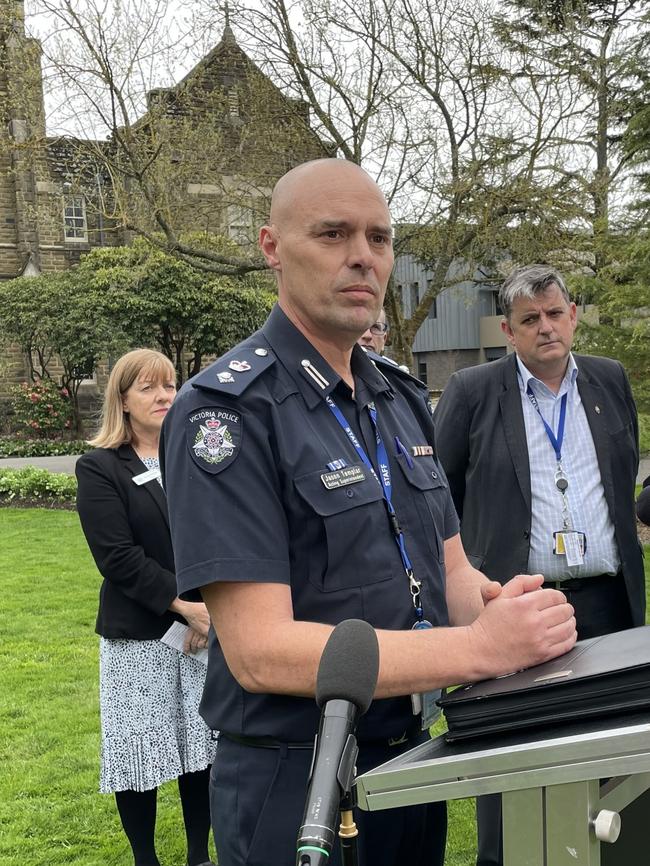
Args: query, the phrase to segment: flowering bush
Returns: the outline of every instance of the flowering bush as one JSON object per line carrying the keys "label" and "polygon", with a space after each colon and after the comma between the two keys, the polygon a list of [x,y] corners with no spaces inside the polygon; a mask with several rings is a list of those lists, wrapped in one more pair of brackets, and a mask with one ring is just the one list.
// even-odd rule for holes
{"label": "flowering bush", "polygon": [[47,379],[42,379],[35,383],[24,382],[12,389],[11,402],[15,419],[33,438],[52,438],[60,435],[72,428],[72,407],[68,390]]}

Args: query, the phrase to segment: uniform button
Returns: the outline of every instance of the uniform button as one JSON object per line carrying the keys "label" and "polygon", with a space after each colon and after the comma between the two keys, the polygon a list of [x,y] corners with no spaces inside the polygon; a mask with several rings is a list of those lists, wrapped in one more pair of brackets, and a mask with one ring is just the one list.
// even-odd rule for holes
{"label": "uniform button", "polygon": [[528,530],[524,530],[523,534],[523,538],[528,539],[530,535],[530,533]]}
{"label": "uniform button", "polygon": [[264,357],[268,355],[268,351],[262,348],[258,348],[254,350],[255,354],[261,357]]}
{"label": "uniform button", "polygon": [[354,496],[354,492],[352,489],[348,488],[346,491],[346,495],[348,498],[352,498]]}
{"label": "uniform button", "polygon": [[432,471],[431,474],[432,477],[435,481],[438,477],[438,474],[434,471]]}

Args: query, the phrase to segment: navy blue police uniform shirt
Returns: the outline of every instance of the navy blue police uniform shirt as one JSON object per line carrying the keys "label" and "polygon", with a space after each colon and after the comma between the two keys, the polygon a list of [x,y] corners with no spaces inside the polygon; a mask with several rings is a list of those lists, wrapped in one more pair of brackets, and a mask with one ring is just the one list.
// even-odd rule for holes
{"label": "navy blue police uniform shirt", "polygon": [[[290,585],[295,619],[334,625],[347,618],[360,618],[381,629],[411,629],[416,620],[408,582],[390,525],[379,481],[364,465],[324,399],[330,394],[350,423],[376,467],[376,443],[367,405],[375,402],[379,429],[389,457],[394,503],[416,577],[421,580],[424,615],[434,625],[447,625],[444,567],[444,540],[459,532],[458,521],[443,472],[432,454],[433,430],[425,387],[410,375],[355,346],[352,356],[355,395],[276,305],[264,327],[184,385],[163,424],[161,457],[168,502],[179,595],[196,601],[198,588],[217,581],[280,583]],[[211,728],[245,736],[270,736],[286,742],[309,742],[318,726],[319,712],[313,699],[246,692],[231,675],[217,640],[211,635],[209,668],[200,712]],[[375,701],[359,726],[359,740],[380,740],[398,736],[414,724],[409,696]],[[251,619],[248,626],[253,635],[260,624]]]}

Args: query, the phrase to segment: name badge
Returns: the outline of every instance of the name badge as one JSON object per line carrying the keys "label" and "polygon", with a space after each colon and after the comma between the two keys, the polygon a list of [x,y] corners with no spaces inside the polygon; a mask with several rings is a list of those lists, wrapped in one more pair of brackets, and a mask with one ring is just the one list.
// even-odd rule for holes
{"label": "name badge", "polygon": [[159,479],[161,477],[161,473],[160,468],[153,468],[148,470],[137,475],[133,476],[132,480],[136,485],[140,486],[150,481]]}
{"label": "name badge", "polygon": [[365,473],[362,467],[358,466],[353,466],[322,474],[320,477],[323,484],[329,490],[338,488],[363,481],[366,477]]}
{"label": "name badge", "polygon": [[584,562],[584,555],[586,551],[586,536],[584,532],[569,530],[553,532],[554,544],[554,554],[559,555],[565,555],[568,566],[582,565]]}

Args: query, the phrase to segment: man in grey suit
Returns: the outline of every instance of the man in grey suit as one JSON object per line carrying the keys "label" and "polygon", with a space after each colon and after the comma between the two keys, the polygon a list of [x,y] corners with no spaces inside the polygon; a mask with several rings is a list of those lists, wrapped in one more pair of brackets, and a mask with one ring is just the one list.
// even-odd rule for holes
{"label": "man in grey suit", "polygon": [[[502,287],[499,301],[504,312],[503,330],[515,352],[499,360],[457,372],[451,378],[434,413],[438,450],[461,522],[461,536],[470,562],[492,579],[504,582],[517,572],[543,573],[546,585],[560,588],[574,607],[579,640],[643,624],[645,619],[644,569],[634,513],[634,490],[639,458],[637,415],[628,380],[621,363],[607,358],[573,355],[571,349],[576,323],[576,306],[570,299],[561,275],[547,266],[535,265],[514,270]],[[480,797],[477,805],[479,844],[477,866],[499,866],[502,862],[501,797]]]}

